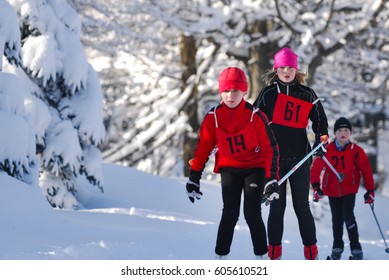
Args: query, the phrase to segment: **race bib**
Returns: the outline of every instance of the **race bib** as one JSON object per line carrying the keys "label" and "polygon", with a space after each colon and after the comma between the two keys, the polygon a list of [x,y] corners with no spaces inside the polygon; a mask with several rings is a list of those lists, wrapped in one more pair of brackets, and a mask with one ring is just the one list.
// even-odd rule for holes
{"label": "race bib", "polygon": [[227,134],[221,129],[216,129],[218,152],[226,156],[236,159],[240,159],[242,160],[253,153],[253,151],[259,152],[259,146],[257,136],[252,122],[249,122],[247,126],[241,131],[235,134]]}
{"label": "race bib", "polygon": [[306,128],[308,124],[309,118],[309,114],[313,106],[313,104],[309,102],[296,98],[287,95],[279,92],[277,99],[274,110],[273,114],[272,123],[279,124],[285,126],[296,128]]}

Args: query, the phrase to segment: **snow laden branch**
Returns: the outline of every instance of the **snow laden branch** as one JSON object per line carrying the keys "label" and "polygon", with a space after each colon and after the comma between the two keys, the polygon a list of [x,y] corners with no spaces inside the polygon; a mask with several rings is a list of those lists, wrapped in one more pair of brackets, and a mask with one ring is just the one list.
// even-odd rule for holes
{"label": "snow laden branch", "polygon": [[[20,31],[18,25],[14,25],[17,21],[17,13],[9,3],[4,0],[0,0],[0,53],[2,58],[3,53],[9,62],[18,66],[21,62],[21,52]],[[3,63],[1,58],[0,60],[0,72],[3,68]]]}
{"label": "snow laden branch", "polygon": [[[25,120],[24,130],[20,120],[7,123],[15,126],[16,133],[10,133],[9,137],[17,139],[13,141],[8,138],[8,147],[18,144],[20,147],[19,154],[11,149],[12,154],[0,154],[3,164],[0,168],[7,169],[11,175],[19,178],[24,174],[30,174],[30,181],[40,186],[49,203],[54,207],[60,208],[77,209],[84,207],[80,193],[93,192],[93,186],[103,192],[103,180],[101,167],[102,159],[99,147],[105,140],[105,128],[103,124],[103,95],[97,74],[89,64],[81,40],[81,23],[77,13],[66,1],[57,1],[53,0],[41,1],[24,0],[20,1],[8,1],[6,6],[3,0],[0,0],[0,13],[7,12],[5,16],[0,16],[0,23],[7,22],[7,32],[1,32],[1,36],[6,35],[8,46],[16,52],[23,41],[20,51],[21,59],[16,65],[11,63],[18,58],[6,48],[2,48],[8,60],[3,69],[13,76],[5,80],[5,85],[14,84],[19,86],[8,86],[6,98],[0,100],[2,111],[9,111]],[[16,112],[11,111],[12,105],[7,98],[12,94],[16,97],[12,100],[22,108]],[[27,160],[16,162],[15,155],[24,154]],[[24,95],[16,99],[20,91]],[[24,146],[17,141],[25,142]]]}

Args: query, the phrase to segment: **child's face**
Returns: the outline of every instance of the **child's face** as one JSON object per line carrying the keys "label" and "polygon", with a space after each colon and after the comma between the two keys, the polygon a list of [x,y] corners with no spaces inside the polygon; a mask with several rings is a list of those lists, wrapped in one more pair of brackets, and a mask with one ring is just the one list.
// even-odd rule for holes
{"label": "child's face", "polygon": [[346,128],[340,128],[335,132],[335,136],[339,144],[343,146],[347,144],[350,138],[351,134],[351,133],[350,129]]}
{"label": "child's face", "polygon": [[283,67],[279,67],[276,71],[279,78],[282,82],[287,83],[294,81],[296,74],[297,69],[287,66]]}
{"label": "child's face", "polygon": [[233,89],[231,90],[225,91],[221,93],[222,100],[225,105],[230,108],[234,108],[238,106],[246,93],[238,90]]}

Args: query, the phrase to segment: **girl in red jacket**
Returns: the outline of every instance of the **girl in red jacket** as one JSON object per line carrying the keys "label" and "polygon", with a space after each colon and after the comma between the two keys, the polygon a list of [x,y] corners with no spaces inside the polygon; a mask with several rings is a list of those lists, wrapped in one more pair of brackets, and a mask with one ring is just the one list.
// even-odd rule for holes
{"label": "girl in red jacket", "polygon": [[[360,244],[357,224],[354,213],[356,194],[359,188],[362,174],[365,189],[368,191],[364,194],[365,203],[370,204],[374,202],[374,182],[372,170],[367,156],[362,148],[356,144],[350,141],[352,126],[349,120],[342,117],[336,121],[334,127],[335,139],[326,147],[327,151],[325,155],[326,158],[343,178],[340,183],[334,172],[328,166],[321,157],[316,157],[311,167],[311,178],[310,180],[314,190],[314,201],[318,201],[324,195],[328,195],[332,217],[333,243],[331,259],[340,259],[344,249],[343,234],[343,226],[345,223],[350,243],[350,248],[353,259],[363,259],[363,252]],[[321,179],[321,173],[324,168],[325,171]]]}
{"label": "girl in red jacket", "polygon": [[222,103],[208,112],[201,125],[198,144],[194,154],[194,158],[190,161],[191,170],[188,182],[186,186],[188,196],[191,202],[201,198],[200,181],[202,173],[210,155],[216,147],[214,172],[221,174],[221,184],[223,207],[221,219],[218,230],[215,251],[218,259],[225,259],[229,253],[235,227],[239,216],[242,191],[244,199],[243,211],[245,219],[249,227],[255,255],[260,258],[267,253],[267,245],[266,232],[261,213],[261,201],[264,190],[264,196],[270,200],[278,195],[278,146],[267,119],[263,113],[244,100],[248,87],[246,75],[240,68],[228,67],[222,71],[219,77],[219,90],[222,99]]}

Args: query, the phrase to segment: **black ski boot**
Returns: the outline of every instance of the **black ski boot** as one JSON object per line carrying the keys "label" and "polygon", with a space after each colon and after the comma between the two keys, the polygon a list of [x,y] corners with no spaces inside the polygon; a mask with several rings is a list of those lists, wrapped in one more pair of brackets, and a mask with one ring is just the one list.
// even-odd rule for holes
{"label": "black ski boot", "polygon": [[333,260],[340,260],[341,258],[341,257],[343,250],[342,248],[334,248],[332,249],[331,258]]}
{"label": "black ski boot", "polygon": [[355,250],[351,250],[351,255],[352,253],[351,259],[354,260],[363,260],[363,253],[361,249],[353,249]]}

